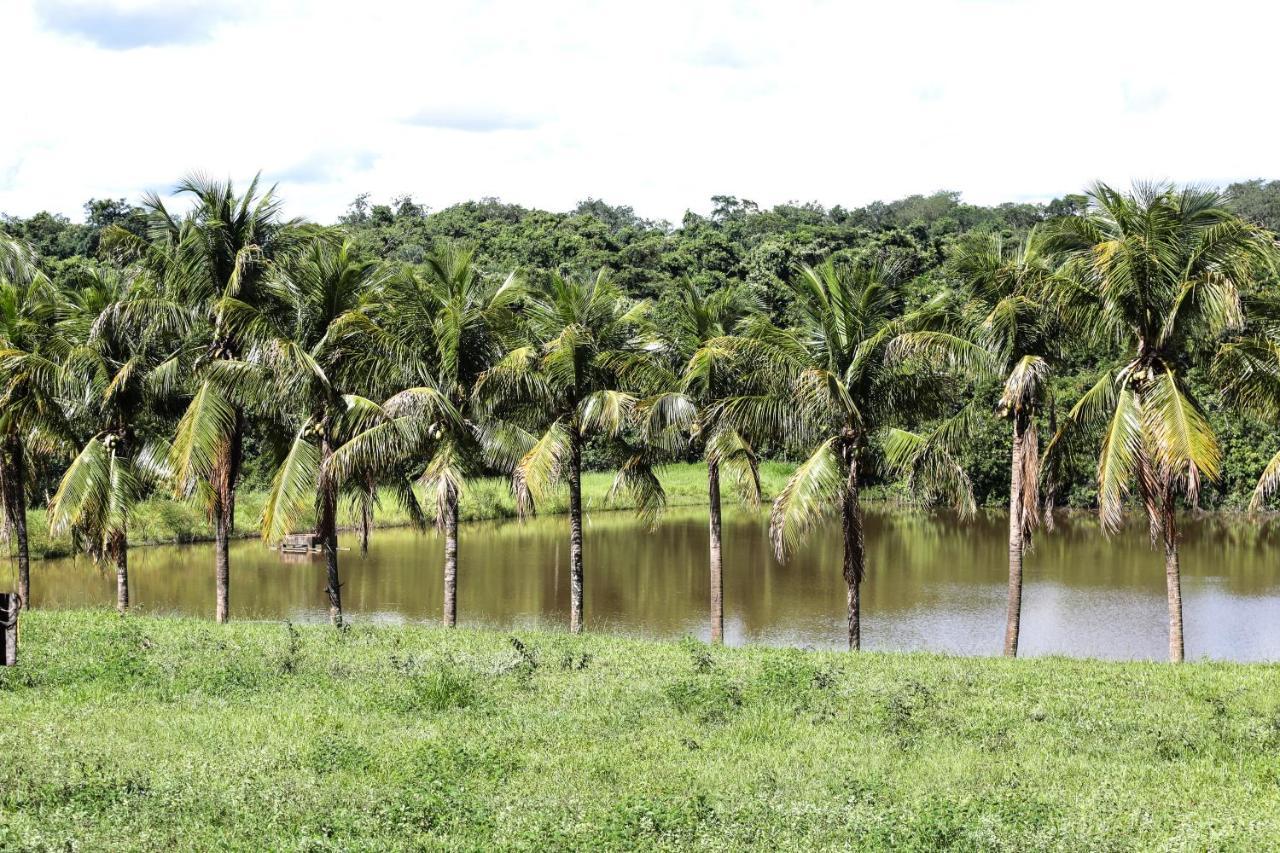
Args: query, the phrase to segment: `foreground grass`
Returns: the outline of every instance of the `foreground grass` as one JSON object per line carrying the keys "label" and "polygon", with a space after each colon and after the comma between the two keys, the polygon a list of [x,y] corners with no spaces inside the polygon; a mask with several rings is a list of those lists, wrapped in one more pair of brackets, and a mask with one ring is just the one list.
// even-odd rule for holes
{"label": "foreground grass", "polygon": [[23,617],[22,666],[0,672],[0,849],[637,849],[1241,849],[1270,849],[1280,842],[1280,667],[1263,665],[1105,663],[1056,659],[1013,661],[870,653],[853,655],[756,648],[736,650],[595,636],[360,626],[340,634],[326,627],[244,623],[221,627],[202,621],[38,612]]}
{"label": "foreground grass", "polygon": [[[213,537],[213,528],[206,512],[197,504],[153,496],[139,504],[131,520],[130,543],[134,546],[153,544],[210,541]],[[480,479],[472,483],[463,497],[460,508],[462,520],[483,520],[515,517],[516,511],[508,479],[495,477]],[[707,492],[706,465],[700,463],[680,463],[664,467],[659,474],[670,506],[703,505]],[[43,509],[33,509],[27,514],[32,557],[41,558],[65,556],[72,553],[73,544],[69,536],[51,536],[46,513]],[[614,472],[589,472],[583,476],[583,503],[589,508],[632,508],[634,504],[625,493],[610,498],[609,493],[614,477]],[[266,495],[263,491],[242,490],[237,497],[236,527],[241,535],[255,536]],[[766,462],[761,467],[762,487],[766,495],[777,494],[794,468],[790,463]],[[387,495],[374,515],[376,526],[401,526],[410,523],[409,516]],[[561,490],[538,509],[540,513],[554,514],[567,512],[567,493]],[[339,524],[354,528],[358,519],[345,504],[340,508]],[[727,483],[725,501],[733,500]]]}

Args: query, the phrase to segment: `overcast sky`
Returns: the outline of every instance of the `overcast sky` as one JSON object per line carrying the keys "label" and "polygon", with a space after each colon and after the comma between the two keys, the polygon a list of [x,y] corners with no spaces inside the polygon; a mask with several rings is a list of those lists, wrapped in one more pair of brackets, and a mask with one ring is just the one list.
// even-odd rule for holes
{"label": "overcast sky", "polygon": [[22,216],[47,208],[80,219],[88,197],[137,197],[145,189],[164,191],[191,169],[244,181],[257,170],[279,185],[290,213],[330,222],[362,191],[381,201],[406,191],[431,208],[487,196],[560,211],[589,196],[632,205],[641,215],[678,221],[686,209],[708,211],[710,195],[731,194],[769,204],[795,200],[851,206],[946,188],[975,203],[1050,199],[1100,178],[1124,184],[1137,177],[1220,183],[1248,177],[1280,177],[1274,54],[1280,12],[1267,2],[920,0],[732,2],[558,2],[551,0],[398,3],[387,0],[192,2],[177,0],[0,0],[0,49],[8,78],[0,130],[0,211]]}

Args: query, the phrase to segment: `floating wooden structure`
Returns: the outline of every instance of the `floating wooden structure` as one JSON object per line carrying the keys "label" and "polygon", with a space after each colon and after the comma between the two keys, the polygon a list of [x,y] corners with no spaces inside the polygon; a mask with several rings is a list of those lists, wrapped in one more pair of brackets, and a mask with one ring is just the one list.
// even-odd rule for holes
{"label": "floating wooden structure", "polygon": [[17,593],[0,593],[0,665],[7,666],[15,666],[17,662],[18,630],[18,620],[21,607],[21,598]]}
{"label": "floating wooden structure", "polygon": [[279,549],[282,554],[298,554],[309,553],[322,549],[321,537],[315,533],[293,533],[287,535],[282,539]]}

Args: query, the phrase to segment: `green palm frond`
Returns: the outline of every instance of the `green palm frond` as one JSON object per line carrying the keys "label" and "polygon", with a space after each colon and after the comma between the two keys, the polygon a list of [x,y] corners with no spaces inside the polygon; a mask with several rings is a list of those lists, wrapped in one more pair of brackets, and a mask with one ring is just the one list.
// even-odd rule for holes
{"label": "green palm frond", "polygon": [[106,529],[115,532],[127,532],[131,515],[142,494],[142,484],[131,459],[118,453],[109,454],[109,507],[106,522]]}
{"label": "green palm frond", "polygon": [[635,406],[635,414],[643,441],[646,445],[670,452],[674,452],[687,445],[698,421],[699,412],[696,403],[688,394],[680,392],[666,392],[638,401]]}
{"label": "green palm frond", "polygon": [[167,467],[171,473],[175,494],[190,495],[197,482],[211,477],[215,465],[225,451],[236,428],[237,418],[235,409],[213,382],[205,382],[200,385],[179,422],[170,449]]}
{"label": "green palm frond", "polygon": [[1217,481],[1221,468],[1221,450],[1211,425],[1172,371],[1167,368],[1156,375],[1141,399],[1145,431],[1152,439],[1154,461],[1180,480],[1185,495],[1192,504],[1197,502],[1201,477]]}
{"label": "green palm frond", "polygon": [[833,437],[821,443],[808,459],[799,465],[775,499],[770,516],[770,537],[779,560],[784,561],[799,545],[811,530],[831,514],[839,510],[846,485],[847,469],[837,454],[835,446],[837,439]]}
{"label": "green palm frond", "polygon": [[1104,531],[1111,533],[1119,531],[1123,523],[1123,513],[1125,500],[1135,479],[1144,475],[1144,453],[1142,429],[1143,414],[1137,395],[1125,385],[1115,396],[1110,420],[1104,435],[1097,471],[1099,513]]}
{"label": "green palm frond", "polygon": [[86,443],[64,472],[48,510],[50,530],[56,535],[62,535],[73,529],[95,533],[105,530],[111,510],[111,453],[102,439],[97,437]]}
{"label": "green palm frond", "polygon": [[637,402],[635,397],[625,392],[611,389],[602,389],[585,397],[578,406],[578,418],[581,434],[599,433],[611,437],[617,436],[626,426],[631,419]]}
{"label": "green palm frond", "polygon": [[1280,411],[1280,347],[1271,338],[1254,338],[1226,343],[1219,349],[1212,364],[1212,375],[1228,399],[1250,411],[1265,416]]}
{"label": "green palm frond", "polygon": [[471,425],[472,435],[480,447],[485,464],[502,472],[512,472],[521,459],[530,452],[538,438],[518,424],[509,421],[497,420],[487,420]]}
{"label": "green palm frond", "polygon": [[386,419],[387,413],[382,406],[372,400],[357,394],[345,394],[341,396],[343,407],[335,421],[336,432],[340,435],[353,435]]}
{"label": "green palm frond", "polygon": [[897,476],[904,477],[913,492],[945,497],[958,508],[962,516],[971,516],[976,510],[976,503],[969,478],[963,467],[947,449],[944,440],[931,440],[931,436],[897,428],[889,428],[880,439],[889,469]]}
{"label": "green palm frond", "polygon": [[811,425],[805,423],[801,413],[790,396],[761,394],[728,397],[713,404],[710,410],[710,420],[721,422],[746,435],[767,437],[778,441],[795,440],[800,441],[812,431]]}
{"label": "green palm frond", "polygon": [[292,531],[314,502],[320,477],[320,450],[311,442],[312,426],[309,421],[295,436],[285,457],[273,478],[259,520],[263,541],[276,542]]}
{"label": "green palm frond", "polygon": [[1277,452],[1268,462],[1258,480],[1249,505],[1251,511],[1259,511],[1264,505],[1267,499],[1276,493],[1280,486],[1280,452]]}
{"label": "green palm frond", "polygon": [[545,380],[537,373],[538,359],[537,347],[530,345],[512,348],[496,363],[480,375],[475,388],[475,396],[487,410],[493,410],[501,402],[515,402],[540,399],[546,396]]}
{"label": "green palm frond", "polygon": [[706,452],[708,461],[717,464],[721,472],[729,476],[741,500],[753,508],[759,506],[762,494],[759,470],[759,459],[754,448],[739,431],[729,428],[716,429],[707,443]]}
{"label": "green palm frond", "polygon": [[379,475],[395,471],[397,467],[424,453],[431,441],[428,423],[414,417],[399,417],[386,419],[370,425],[356,433],[336,449],[325,463],[326,471],[338,482],[353,480],[361,472],[372,472]]}
{"label": "green palm frond", "polygon": [[436,524],[443,525],[446,517],[446,505],[451,501],[455,501],[465,492],[465,479],[462,460],[457,447],[450,441],[444,441],[437,445],[419,481],[433,505]]}
{"label": "green palm frond", "polygon": [[654,461],[648,453],[638,451],[632,453],[618,469],[606,499],[613,501],[619,493],[624,491],[631,497],[637,513],[643,521],[651,527],[655,526],[666,504],[666,497],[660,481],[656,475]]}
{"label": "green palm frond", "polygon": [[515,465],[513,476],[517,512],[522,516],[533,513],[537,504],[543,501],[559,478],[564,463],[570,451],[572,438],[569,431],[560,420],[556,420]]}
{"label": "green palm frond", "polygon": [[862,421],[862,413],[846,386],[843,378],[837,373],[818,367],[812,367],[800,372],[793,385],[792,396],[797,415],[806,420],[829,420],[836,418],[843,422],[851,420],[857,422]]}
{"label": "green palm frond", "polygon": [[924,330],[920,331],[904,331],[891,339],[886,348],[886,357],[891,360],[917,359],[935,368],[958,370],[969,376],[980,378],[993,376],[997,371],[996,361],[991,352],[979,345],[958,335],[939,331]]}
{"label": "green palm frond", "polygon": [[1047,458],[1052,457],[1069,438],[1082,431],[1114,416],[1116,408],[1120,385],[1115,370],[1106,370],[1099,378],[1080,398],[1072,407],[1062,425],[1050,441],[1045,454]]}
{"label": "green palm frond", "polygon": [[135,468],[140,478],[150,484],[161,483],[171,483],[173,479],[173,471],[170,465],[172,446],[166,439],[157,437],[147,442],[139,452],[134,461]]}

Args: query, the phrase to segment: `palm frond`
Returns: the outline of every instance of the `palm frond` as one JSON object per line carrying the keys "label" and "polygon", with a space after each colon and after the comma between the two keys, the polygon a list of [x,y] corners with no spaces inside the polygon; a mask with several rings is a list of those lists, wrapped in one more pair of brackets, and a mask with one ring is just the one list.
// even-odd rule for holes
{"label": "palm frond", "polygon": [[728,427],[715,430],[707,444],[706,451],[708,461],[716,464],[721,472],[730,477],[741,500],[753,508],[760,505],[762,490],[759,472],[759,461],[756,451],[740,432]]}
{"label": "palm frond", "polygon": [[314,501],[320,477],[320,451],[311,440],[312,426],[309,421],[296,434],[285,457],[274,475],[259,520],[263,541],[276,542],[292,531]]}
{"label": "palm frond", "polygon": [[775,499],[770,516],[770,537],[778,559],[783,562],[799,545],[811,530],[837,509],[841,504],[847,471],[835,448],[836,438],[831,438],[821,443],[806,461],[800,464]]}
{"label": "palm frond", "polygon": [[1280,487],[1280,452],[1277,452],[1268,462],[1258,480],[1249,505],[1250,510],[1255,512],[1261,509],[1268,498],[1275,494]]}
{"label": "palm frond", "polygon": [[461,457],[455,444],[450,441],[444,441],[437,446],[418,482],[425,490],[434,507],[434,515],[437,526],[444,525],[446,518],[446,507],[449,502],[457,500],[465,491],[465,479]]}
{"label": "palm frond", "polygon": [[205,382],[200,385],[179,422],[172,442],[166,467],[171,472],[174,491],[179,495],[189,495],[199,480],[207,479],[211,476],[215,465],[229,444],[237,423],[235,410],[213,382]]}
{"label": "palm frond", "polygon": [[1197,501],[1201,477],[1218,480],[1221,467],[1221,450],[1210,422],[1169,368],[1157,373],[1141,398],[1145,430],[1152,440],[1155,462],[1182,483],[1183,492],[1193,505]]}
{"label": "palm frond", "polygon": [[523,517],[534,512],[536,505],[542,502],[558,480],[564,462],[571,448],[572,437],[562,422],[557,419],[545,432],[515,466],[513,478],[517,512]]}
{"label": "palm frond", "polygon": [[652,528],[656,523],[666,505],[666,497],[660,481],[655,473],[653,459],[645,452],[633,452],[619,468],[608,494],[608,500],[614,500],[619,493],[625,491],[632,498],[637,513],[644,522]]}
{"label": "palm frond", "polygon": [[1099,514],[1105,533],[1115,533],[1122,528],[1125,499],[1135,479],[1143,474],[1144,457],[1142,426],[1142,410],[1137,395],[1126,385],[1116,394],[1109,424],[1104,435],[1097,471]]}
{"label": "palm frond", "polygon": [[1007,415],[1013,413],[1032,410],[1042,402],[1050,369],[1048,361],[1042,357],[1034,355],[1024,355],[1014,366],[1005,381],[998,405],[1000,410]]}
{"label": "palm frond", "polygon": [[905,478],[912,491],[931,496],[944,496],[954,504],[963,516],[971,516],[976,510],[976,503],[969,478],[963,467],[947,449],[943,440],[933,440],[931,436],[897,428],[890,428],[884,432],[881,442],[889,469],[896,475]]}
{"label": "palm frond", "polygon": [[591,394],[584,398],[578,407],[578,418],[581,435],[597,433],[612,437],[617,436],[626,426],[631,419],[636,403],[636,398],[626,392],[608,389],[602,389]]}

